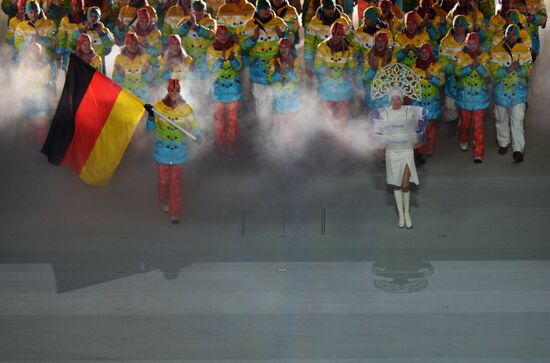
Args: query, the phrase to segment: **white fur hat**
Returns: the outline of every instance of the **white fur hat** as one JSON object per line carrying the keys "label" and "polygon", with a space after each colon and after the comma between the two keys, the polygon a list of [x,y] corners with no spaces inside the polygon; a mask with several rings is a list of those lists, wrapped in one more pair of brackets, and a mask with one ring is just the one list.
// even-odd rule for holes
{"label": "white fur hat", "polygon": [[388,92],[388,96],[390,99],[390,101],[393,96],[399,96],[402,100],[404,96],[403,94],[403,91],[398,87],[392,87]]}

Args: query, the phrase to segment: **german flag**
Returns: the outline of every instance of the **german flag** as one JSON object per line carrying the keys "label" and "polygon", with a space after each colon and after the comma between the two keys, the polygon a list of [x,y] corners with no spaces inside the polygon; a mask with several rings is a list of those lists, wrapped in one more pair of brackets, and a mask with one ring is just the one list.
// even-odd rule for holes
{"label": "german flag", "polygon": [[102,186],[108,183],[121,160],[124,153],[144,113],[143,102],[131,93],[121,87],[109,78],[72,53],[62,94],[46,140],[42,150],[51,164],[69,166],[85,182],[92,185]]}

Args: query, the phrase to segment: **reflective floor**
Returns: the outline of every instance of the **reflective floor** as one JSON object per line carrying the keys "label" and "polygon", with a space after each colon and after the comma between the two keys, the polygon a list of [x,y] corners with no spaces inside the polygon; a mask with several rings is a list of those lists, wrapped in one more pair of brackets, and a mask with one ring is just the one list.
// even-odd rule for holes
{"label": "reflective floor", "polygon": [[[421,185],[413,191],[411,211],[415,225],[412,230],[398,229],[392,192],[385,186],[384,167],[375,152],[337,159],[320,137],[293,163],[269,159],[250,142],[244,122],[242,146],[237,158],[218,157],[213,151],[194,150],[196,156],[184,172],[184,217],[181,225],[172,227],[157,202],[155,165],[150,158],[151,139],[137,134],[112,182],[105,188],[87,187],[68,170],[47,165],[41,155],[22,143],[16,126],[3,121],[0,147],[0,362],[223,362],[270,363],[274,362],[495,363],[550,362],[550,127],[547,104],[550,85],[545,81],[550,58],[546,51],[538,61],[526,123],[527,148],[523,165],[512,164],[512,155],[497,155],[491,120],[486,121],[486,156],[483,165],[473,165],[471,154],[459,151],[455,124],[438,123],[436,154],[419,171]],[[545,37],[542,49],[550,49]]]}

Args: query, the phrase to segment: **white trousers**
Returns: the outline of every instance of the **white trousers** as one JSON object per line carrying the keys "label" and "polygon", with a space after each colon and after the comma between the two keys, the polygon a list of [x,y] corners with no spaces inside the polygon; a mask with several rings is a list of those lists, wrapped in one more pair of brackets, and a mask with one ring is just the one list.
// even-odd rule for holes
{"label": "white trousers", "polygon": [[494,108],[495,123],[497,134],[497,140],[500,147],[508,147],[511,142],[513,151],[523,152],[525,147],[524,128],[525,104],[519,104],[511,107],[506,107],[495,105]]}

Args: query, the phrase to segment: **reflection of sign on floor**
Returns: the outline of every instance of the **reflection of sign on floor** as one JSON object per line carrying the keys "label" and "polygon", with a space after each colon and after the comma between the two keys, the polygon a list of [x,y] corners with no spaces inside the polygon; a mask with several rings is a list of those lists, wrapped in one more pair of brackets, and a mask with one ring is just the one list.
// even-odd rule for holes
{"label": "reflection of sign on floor", "polygon": [[372,267],[372,271],[375,275],[385,279],[374,279],[373,284],[381,290],[392,293],[402,294],[418,292],[424,290],[428,285],[427,277],[433,275],[434,269],[430,262],[405,258],[392,257],[387,259],[381,260],[374,263]]}
{"label": "reflection of sign on floor", "polygon": [[279,206],[281,207],[266,208],[250,207],[231,212],[224,222],[231,220],[231,224],[228,236],[235,236],[236,232],[241,239],[271,238],[290,239],[316,238],[320,237],[332,240],[359,240],[369,228],[370,221],[372,221],[372,208],[366,207],[349,209],[343,208],[333,208],[321,206],[315,207],[309,207]]}
{"label": "reflection of sign on floor", "polygon": [[327,234],[327,211],[325,207],[317,208],[307,208],[303,209],[289,208],[284,206],[279,208],[258,208],[242,209],[240,213],[240,234],[242,239],[248,236],[256,237],[263,235],[275,236],[282,238],[319,235],[323,236]]}

